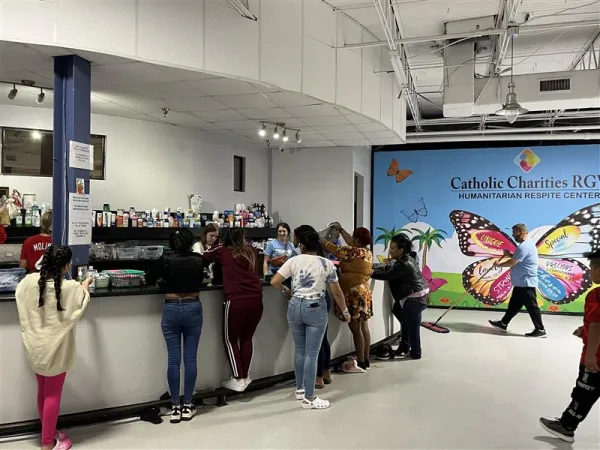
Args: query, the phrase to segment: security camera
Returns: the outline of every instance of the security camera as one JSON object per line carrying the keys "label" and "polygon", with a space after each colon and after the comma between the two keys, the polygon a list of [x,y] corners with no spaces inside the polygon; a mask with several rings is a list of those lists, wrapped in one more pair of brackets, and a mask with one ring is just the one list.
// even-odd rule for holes
{"label": "security camera", "polygon": [[282,152],[286,151],[285,150],[285,147],[282,145],[279,146],[279,151]]}

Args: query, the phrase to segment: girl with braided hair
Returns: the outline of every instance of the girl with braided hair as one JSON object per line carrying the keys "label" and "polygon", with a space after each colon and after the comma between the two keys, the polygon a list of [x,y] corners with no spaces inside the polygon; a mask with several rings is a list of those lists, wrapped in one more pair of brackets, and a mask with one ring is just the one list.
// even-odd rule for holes
{"label": "girl with braided hair", "polygon": [[73,280],[65,280],[65,275],[71,271],[72,250],[65,246],[52,245],[46,249],[42,259],[40,272],[29,274],[18,285],[16,291],[16,301],[26,355],[36,375],[38,386],[38,409],[42,425],[41,450],[68,450],[71,446],[71,441],[65,434],[57,431],[56,426],[59,413],[62,391],[67,371],[72,368],[75,355],[75,324],[80,319],[90,300],[89,285],[93,281],[91,277],[81,284]]}

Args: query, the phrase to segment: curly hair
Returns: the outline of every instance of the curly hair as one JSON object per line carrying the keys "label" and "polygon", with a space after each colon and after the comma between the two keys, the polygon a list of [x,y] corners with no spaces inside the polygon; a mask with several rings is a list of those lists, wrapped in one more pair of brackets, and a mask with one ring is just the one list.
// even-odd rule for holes
{"label": "curly hair", "polygon": [[181,228],[181,229],[172,234],[169,239],[169,245],[171,250],[176,253],[183,255],[187,254],[191,252],[194,241],[194,237],[192,231],[188,228]]}
{"label": "curly hair", "polygon": [[43,256],[41,265],[40,278],[38,283],[39,289],[39,298],[38,307],[44,307],[44,295],[47,281],[50,279],[54,280],[55,293],[57,301],[57,310],[62,311],[64,310],[60,303],[62,276],[62,269],[69,264],[72,258],[72,251],[68,246],[51,245],[46,250]]}

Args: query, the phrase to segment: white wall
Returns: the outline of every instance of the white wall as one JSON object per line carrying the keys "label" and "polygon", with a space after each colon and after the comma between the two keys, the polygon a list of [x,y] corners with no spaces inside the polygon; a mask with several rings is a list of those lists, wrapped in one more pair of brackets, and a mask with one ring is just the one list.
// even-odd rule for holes
{"label": "white wall", "polygon": [[353,147],[353,171],[364,177],[363,202],[363,215],[362,220],[363,226],[371,230],[371,151],[371,147]]}
{"label": "white wall", "polygon": [[309,224],[320,230],[331,221],[338,221],[350,229],[353,224],[353,189],[354,179],[352,147],[333,147],[329,148],[319,148],[301,149],[295,152],[272,150],[272,211],[279,214],[279,218],[289,223],[292,228],[304,224]]}
{"label": "white wall", "polygon": [[[268,203],[268,152],[265,148],[212,133],[204,132],[193,129],[137,120],[92,114],[91,133],[106,135],[106,180],[91,182],[93,208],[101,208],[104,203],[109,203],[113,209],[134,207],[141,209],[187,207],[187,193],[202,194],[204,201],[204,211],[231,209],[237,203],[249,204],[255,202]],[[0,105],[0,126],[47,129],[53,130],[52,109],[20,107]],[[52,178],[43,177],[8,176],[0,174],[0,185],[18,189],[22,193],[35,193],[39,204],[52,201]],[[246,158],[246,193],[233,192],[233,155],[238,155]]]}
{"label": "white wall", "polygon": [[259,19],[255,22],[241,17],[227,1],[201,0],[162,0],[82,1],[64,0],[42,1],[18,1],[0,0],[0,39],[110,54],[148,62],[213,73],[267,83],[343,106],[382,122],[404,140],[406,115],[403,99],[398,99],[398,86],[393,74],[384,72],[390,61],[382,46],[360,50],[335,48],[345,44],[374,40],[358,24],[337,13],[324,2],[313,0],[278,1],[268,0],[250,0],[250,9]]}

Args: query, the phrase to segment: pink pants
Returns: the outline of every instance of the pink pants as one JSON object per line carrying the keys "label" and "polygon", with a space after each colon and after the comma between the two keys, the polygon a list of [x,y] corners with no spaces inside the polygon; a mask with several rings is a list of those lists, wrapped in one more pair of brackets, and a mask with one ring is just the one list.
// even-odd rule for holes
{"label": "pink pants", "polygon": [[38,394],[37,398],[38,408],[42,426],[41,440],[42,446],[49,445],[53,445],[56,433],[56,427],[60,409],[61,397],[66,376],[66,372],[55,376],[49,377],[36,374],[38,385]]}

